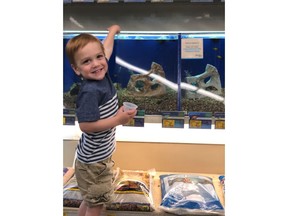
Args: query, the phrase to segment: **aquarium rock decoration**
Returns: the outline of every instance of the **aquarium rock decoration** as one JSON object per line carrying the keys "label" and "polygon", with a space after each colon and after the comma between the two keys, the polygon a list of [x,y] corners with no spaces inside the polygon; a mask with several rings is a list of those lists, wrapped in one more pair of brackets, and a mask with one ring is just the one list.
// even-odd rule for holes
{"label": "aquarium rock decoration", "polygon": [[[131,70],[138,72],[145,75],[148,75],[159,82],[176,91],[177,92],[179,87],[178,86],[177,84],[170,81],[163,77],[156,74],[149,74],[149,72],[147,71],[130,64],[124,61],[118,57],[116,55],[116,63]],[[225,99],[222,96],[215,94],[214,93],[201,88],[197,87],[186,82],[181,82],[180,84],[180,88],[188,91],[192,91],[194,95],[194,93],[201,94],[202,96],[196,98],[203,98],[208,97],[221,102],[224,104],[225,103]]]}
{"label": "aquarium rock decoration", "polygon": [[139,96],[149,96],[147,97],[156,96],[160,96],[165,94],[166,92],[166,86],[160,82],[148,76],[151,74],[154,74],[162,77],[165,78],[165,73],[162,66],[158,63],[152,62],[151,67],[147,74],[135,74],[131,75],[130,79],[127,85],[127,89],[129,92],[131,94]]}
{"label": "aquarium rock decoration", "polygon": [[78,93],[80,89],[80,85],[82,84],[78,83],[73,83],[68,92],[65,92],[63,96],[64,96],[63,100],[64,104],[63,103],[64,107],[65,108],[69,109],[70,108],[75,109],[76,107],[76,101]]}
{"label": "aquarium rock decoration", "polygon": [[[212,66],[214,65],[207,64],[204,72],[198,75],[194,76],[187,76],[186,78],[186,82],[201,89],[203,89],[207,91],[215,94],[220,95],[222,94],[222,90],[220,76],[216,67]],[[186,93],[186,97],[189,98],[200,98],[205,97],[205,95],[199,94],[196,93],[198,92],[188,91]],[[210,77],[210,78],[206,83],[205,81],[206,79]]]}

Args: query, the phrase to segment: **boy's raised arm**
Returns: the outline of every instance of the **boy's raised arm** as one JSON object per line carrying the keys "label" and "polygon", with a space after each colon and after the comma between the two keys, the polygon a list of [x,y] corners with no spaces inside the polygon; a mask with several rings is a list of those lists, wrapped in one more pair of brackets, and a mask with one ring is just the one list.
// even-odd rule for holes
{"label": "boy's raised arm", "polygon": [[114,38],[116,34],[120,33],[121,30],[119,25],[113,25],[107,28],[108,32],[109,31],[106,38],[103,40],[103,44],[105,51],[106,58],[109,60],[112,54],[114,45]]}

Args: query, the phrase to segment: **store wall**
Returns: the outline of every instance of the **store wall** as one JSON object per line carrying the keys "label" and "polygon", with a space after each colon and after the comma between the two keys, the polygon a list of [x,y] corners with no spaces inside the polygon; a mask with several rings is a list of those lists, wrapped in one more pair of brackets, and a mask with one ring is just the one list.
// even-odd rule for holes
{"label": "store wall", "polygon": [[225,6],[224,2],[214,3],[202,3],[180,2],[176,1],[172,3],[153,3],[149,2],[145,3],[104,3],[106,4],[92,3],[64,4],[64,31],[102,31],[112,24],[119,24],[122,28],[123,31],[204,31],[224,31],[225,25],[224,19],[225,17]]}
{"label": "store wall", "polygon": [[[116,151],[113,156],[115,163],[115,167],[118,167],[122,169],[139,170],[157,169],[155,171],[200,173],[206,173],[221,174],[225,173],[225,145],[217,144],[194,144],[172,143],[158,143],[136,142],[118,142]],[[75,149],[78,141],[70,140],[64,140],[64,157],[63,166],[72,166],[74,158]]]}

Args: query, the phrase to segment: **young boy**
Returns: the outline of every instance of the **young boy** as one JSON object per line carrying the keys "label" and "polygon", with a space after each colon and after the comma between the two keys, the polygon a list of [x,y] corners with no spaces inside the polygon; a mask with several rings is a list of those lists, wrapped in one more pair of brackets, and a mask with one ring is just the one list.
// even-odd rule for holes
{"label": "young boy", "polygon": [[113,51],[114,41],[114,35],[120,32],[120,27],[117,25],[113,25],[108,28],[108,34],[102,45],[101,41],[92,35],[83,33],[69,40],[66,46],[66,52],[74,72],[83,79],[77,98],[76,107],[76,113],[80,129],[83,132],[77,146],[77,156],[75,164],[75,173],[78,185],[82,195],[83,201],[80,206],[78,216],[96,216],[100,215],[104,204],[110,201],[110,197],[113,192],[112,182],[114,161],[112,159],[112,155],[115,149],[116,144],[115,139],[116,126],[126,123],[136,115],[137,110],[127,111],[125,113],[122,105],[118,110],[118,102],[117,93],[108,72],[108,61]]}

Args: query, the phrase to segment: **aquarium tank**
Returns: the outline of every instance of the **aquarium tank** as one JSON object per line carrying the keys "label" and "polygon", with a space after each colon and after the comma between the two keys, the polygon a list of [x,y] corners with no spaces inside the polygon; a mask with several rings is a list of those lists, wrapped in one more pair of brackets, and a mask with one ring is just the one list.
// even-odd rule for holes
{"label": "aquarium tank", "polygon": [[[128,101],[137,104],[139,110],[145,110],[145,115],[158,115],[165,111],[183,111],[186,113],[193,111],[198,112],[225,112],[225,36],[223,32],[129,32],[121,32],[121,34],[115,36],[115,43],[113,53],[109,62],[109,72],[113,82],[118,92],[119,104]],[[64,53],[63,76],[63,104],[64,108],[71,109],[75,109],[75,103],[81,80],[74,72],[71,67],[65,52],[65,47],[69,39],[79,34],[81,32],[64,32],[63,55]],[[106,37],[106,32],[88,32],[102,40]]]}

